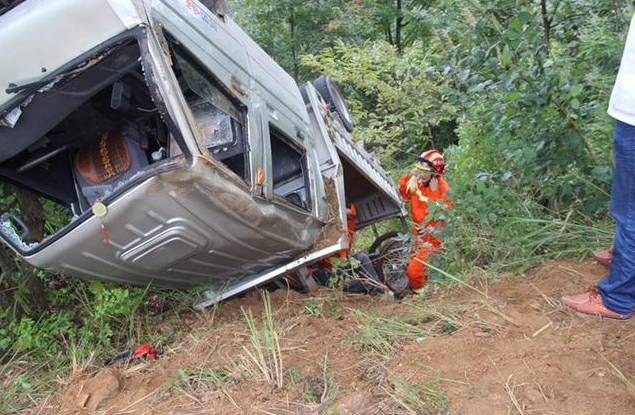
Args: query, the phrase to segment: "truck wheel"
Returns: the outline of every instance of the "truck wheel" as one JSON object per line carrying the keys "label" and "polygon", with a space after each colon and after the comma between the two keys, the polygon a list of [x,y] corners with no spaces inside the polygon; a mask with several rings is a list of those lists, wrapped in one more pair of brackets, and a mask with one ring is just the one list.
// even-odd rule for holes
{"label": "truck wheel", "polygon": [[331,110],[337,113],[343,125],[348,132],[352,132],[354,128],[353,119],[351,114],[334,81],[324,75],[313,81],[313,84],[327,104],[329,104]]}
{"label": "truck wheel", "polygon": [[396,231],[392,231],[384,234],[376,238],[371,246],[368,251],[370,255],[377,255],[380,249],[385,242],[391,239],[398,238],[401,232]]}
{"label": "truck wheel", "polygon": [[377,272],[383,283],[394,292],[402,292],[410,286],[405,272],[412,250],[412,244],[410,238],[398,237],[394,237],[384,240],[374,258],[374,265]]}

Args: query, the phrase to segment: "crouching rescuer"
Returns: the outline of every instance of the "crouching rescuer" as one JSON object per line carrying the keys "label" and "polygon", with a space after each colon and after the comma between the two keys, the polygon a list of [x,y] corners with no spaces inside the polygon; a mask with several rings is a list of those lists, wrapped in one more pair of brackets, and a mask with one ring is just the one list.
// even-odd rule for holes
{"label": "crouching rescuer", "polygon": [[378,294],[383,292],[381,280],[378,275],[368,254],[360,252],[351,255],[351,250],[354,242],[357,219],[357,210],[355,205],[352,204],[346,209],[347,219],[348,247],[335,255],[322,261],[320,268],[314,272],[314,276],[319,283],[326,286],[329,282],[336,274],[333,269],[332,261],[339,258],[350,262],[351,256],[359,263],[359,266],[352,270],[353,278],[347,281],[342,289],[347,292],[361,294]]}
{"label": "crouching rescuer", "polygon": [[452,204],[448,197],[449,186],[443,177],[445,162],[443,155],[438,151],[433,149],[425,152],[419,157],[410,172],[402,176],[399,183],[399,190],[402,197],[410,203],[411,216],[415,225],[413,231],[415,242],[415,249],[406,269],[406,273],[411,289],[416,292],[422,290],[428,281],[426,264],[430,257],[442,249],[442,242],[441,237],[444,229],[445,221],[444,214],[447,209],[451,208]]}

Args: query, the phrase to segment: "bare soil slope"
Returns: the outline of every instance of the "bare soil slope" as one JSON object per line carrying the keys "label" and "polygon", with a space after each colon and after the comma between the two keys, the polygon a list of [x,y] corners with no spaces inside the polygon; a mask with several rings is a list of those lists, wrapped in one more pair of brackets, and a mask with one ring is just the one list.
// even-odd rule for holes
{"label": "bare soil slope", "polygon": [[[216,310],[182,316],[167,323],[164,329],[185,328],[191,334],[166,350],[161,360],[124,368],[88,370],[77,373],[62,386],[58,394],[33,411],[42,414],[229,414],[252,413],[287,414],[422,414],[433,413],[468,414],[635,414],[635,323],[604,320],[583,316],[564,310],[558,300],[561,295],[585,289],[606,271],[591,261],[581,262],[571,260],[548,263],[526,275],[489,284],[483,279],[474,279],[471,286],[430,292],[426,297],[397,302],[391,299],[360,296],[341,296],[325,289],[312,297],[292,292],[277,291],[270,295],[279,337],[281,364],[263,372],[249,355],[257,358],[242,310],[250,310],[259,322],[264,308],[258,293],[228,302]],[[282,373],[282,387],[275,386],[275,373]],[[265,373],[273,374],[274,381],[267,383]]]}

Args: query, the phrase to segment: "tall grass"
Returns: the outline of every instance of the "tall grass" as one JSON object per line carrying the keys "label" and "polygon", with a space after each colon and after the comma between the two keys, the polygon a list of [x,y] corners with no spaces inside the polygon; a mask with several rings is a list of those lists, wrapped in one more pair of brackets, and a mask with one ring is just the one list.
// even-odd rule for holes
{"label": "tall grass", "polygon": [[[608,222],[586,223],[579,213],[570,211],[564,219],[547,219],[513,218],[511,222],[512,226],[517,224],[533,228],[534,231],[518,237],[518,243],[527,246],[529,258],[537,260],[554,259],[570,256],[586,256],[591,249],[599,247],[608,247],[612,244],[613,232]],[[514,265],[513,261],[507,265]]]}
{"label": "tall grass", "polygon": [[532,205],[507,217],[499,217],[493,222],[482,222],[476,217],[470,217],[464,212],[458,212],[449,221],[450,231],[446,238],[444,250],[440,255],[432,258],[433,264],[455,275],[472,271],[475,267],[490,270],[494,273],[505,272],[521,273],[547,260],[569,257],[586,257],[595,249],[602,247],[610,247],[613,239],[613,224],[607,216],[589,217],[580,211],[572,209],[561,214]]}
{"label": "tall grass", "polygon": [[247,324],[250,342],[249,346],[243,346],[243,350],[245,355],[243,359],[243,367],[247,372],[272,384],[279,388],[283,387],[283,371],[282,358],[279,339],[280,335],[273,315],[269,293],[262,291],[262,297],[264,308],[262,319],[262,328],[258,329],[255,319],[251,311],[241,308]]}
{"label": "tall grass", "polygon": [[420,315],[414,317],[410,316],[406,321],[405,319],[399,320],[375,316],[358,310],[354,310],[355,319],[359,322],[358,329],[353,340],[353,344],[362,352],[371,352],[387,359],[393,355],[396,342],[400,339],[408,338],[411,339],[422,339],[428,336],[428,330],[417,326],[416,323],[430,321],[436,318],[432,315],[424,312]]}

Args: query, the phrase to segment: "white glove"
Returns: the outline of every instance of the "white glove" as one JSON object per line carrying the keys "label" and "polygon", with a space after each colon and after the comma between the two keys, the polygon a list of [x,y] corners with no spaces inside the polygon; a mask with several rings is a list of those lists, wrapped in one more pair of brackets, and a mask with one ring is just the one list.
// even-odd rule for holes
{"label": "white glove", "polygon": [[419,178],[415,175],[413,174],[408,181],[407,186],[407,190],[410,194],[415,193],[418,188],[418,184]]}

